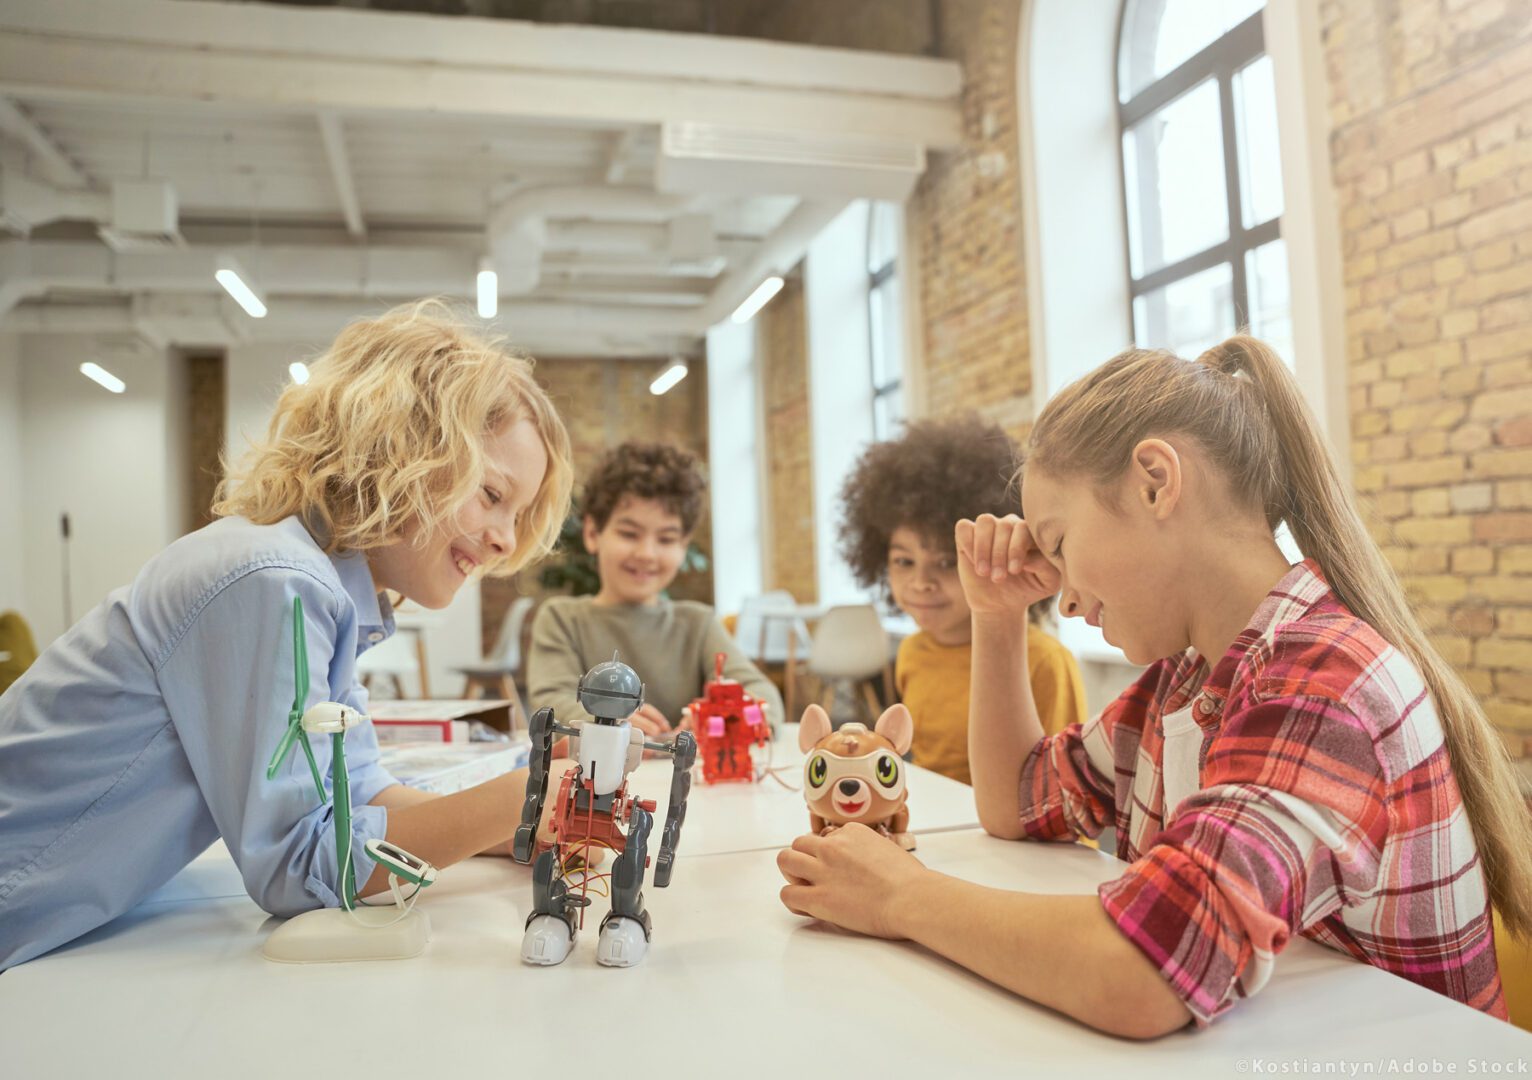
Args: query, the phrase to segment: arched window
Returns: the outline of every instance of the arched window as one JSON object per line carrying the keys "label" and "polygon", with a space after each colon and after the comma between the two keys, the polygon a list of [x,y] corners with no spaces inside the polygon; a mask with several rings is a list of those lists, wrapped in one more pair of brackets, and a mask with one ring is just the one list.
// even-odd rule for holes
{"label": "arched window", "polygon": [[1265,54],[1261,0],[1125,0],[1119,36],[1117,73],[1132,322],[1135,342],[1190,357],[1244,327],[1271,344],[1292,364],[1292,334],[1287,253],[1280,226],[1284,206],[1272,62]]}
{"label": "arched window", "polygon": [[901,207],[894,202],[870,202],[867,220],[867,245],[869,349],[873,398],[873,437],[877,442],[892,438],[904,417],[902,332],[903,322],[898,274],[899,239],[901,226]]}

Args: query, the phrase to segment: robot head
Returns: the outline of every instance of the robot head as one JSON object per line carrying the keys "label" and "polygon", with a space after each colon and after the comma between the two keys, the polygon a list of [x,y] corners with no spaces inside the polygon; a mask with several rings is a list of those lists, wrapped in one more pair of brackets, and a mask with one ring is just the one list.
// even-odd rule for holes
{"label": "robot head", "polygon": [[613,660],[598,665],[586,673],[579,681],[577,695],[582,707],[599,721],[611,723],[627,718],[643,704],[643,685],[636,672],[618,659],[614,652]]}

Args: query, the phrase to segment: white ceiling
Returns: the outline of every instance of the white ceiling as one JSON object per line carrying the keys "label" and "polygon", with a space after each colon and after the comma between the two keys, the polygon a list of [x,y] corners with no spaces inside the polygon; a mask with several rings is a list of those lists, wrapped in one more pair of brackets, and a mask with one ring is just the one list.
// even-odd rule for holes
{"label": "white ceiling", "polygon": [[[502,268],[501,321],[513,337],[542,353],[652,355],[687,350],[769,273],[788,270],[810,238],[852,197],[896,194],[913,183],[926,151],[952,144],[959,128],[956,66],[941,61],[637,31],[539,26],[498,21],[181,0],[9,0],[0,15],[0,218],[12,226],[0,241],[0,328],[52,333],[70,319],[132,330],[151,300],[196,313],[181,330],[161,317],[156,333],[187,345],[225,326],[228,338],[324,335],[348,316],[430,291],[471,299],[478,261],[493,251]],[[168,180],[178,202],[180,246],[151,254],[115,254],[97,237],[115,181]],[[225,302],[210,275],[213,257],[236,250],[268,296],[271,315],[257,323]],[[667,175],[657,169],[665,131],[685,132],[695,149]],[[768,157],[729,160],[759,144],[769,134]]]}

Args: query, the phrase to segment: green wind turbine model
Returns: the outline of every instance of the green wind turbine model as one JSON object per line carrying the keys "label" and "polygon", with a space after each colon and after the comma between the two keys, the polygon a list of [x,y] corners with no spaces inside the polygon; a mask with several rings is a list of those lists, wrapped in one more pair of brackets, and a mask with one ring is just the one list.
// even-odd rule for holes
{"label": "green wind turbine model", "polygon": [[[308,735],[329,734],[331,741],[331,786],[334,797],[333,825],[338,873],[336,888],[342,907],[307,911],[290,919],[269,936],[262,952],[271,960],[303,962],[398,958],[418,955],[429,936],[429,924],[423,912],[415,911],[413,902],[419,891],[436,881],[436,867],[383,839],[369,840],[364,849],[369,859],[387,871],[396,908],[373,907],[358,898],[351,840],[351,801],[344,749],[345,731],[368,721],[368,716],[338,702],[322,702],[304,710],[310,686],[302,601],[297,596],[292,603],[295,695],[287,726],[265,773],[273,781],[295,743],[302,746],[322,806],[329,802]],[[405,898],[400,889],[401,879],[415,885],[415,891]]]}

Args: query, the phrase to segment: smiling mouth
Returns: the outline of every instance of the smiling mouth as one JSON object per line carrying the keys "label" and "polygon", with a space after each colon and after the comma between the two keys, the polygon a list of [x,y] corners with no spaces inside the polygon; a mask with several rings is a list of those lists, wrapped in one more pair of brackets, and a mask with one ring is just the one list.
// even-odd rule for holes
{"label": "smiling mouth", "polygon": [[854,815],[858,813],[867,805],[867,801],[863,800],[851,802],[842,802],[837,800],[834,805],[837,811],[849,815]]}
{"label": "smiling mouth", "polygon": [[478,564],[473,559],[457,550],[452,551],[453,562],[455,567],[464,578],[469,577]]}

